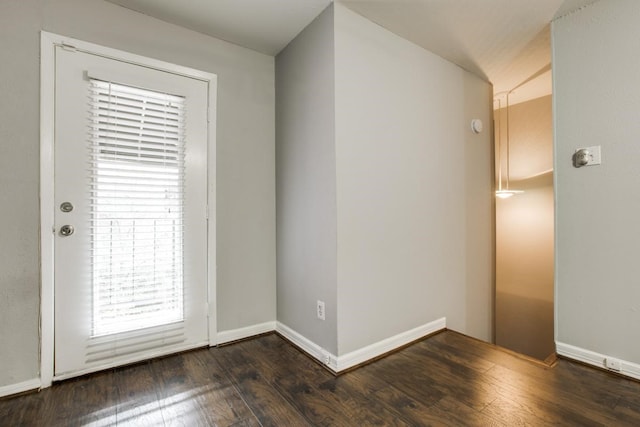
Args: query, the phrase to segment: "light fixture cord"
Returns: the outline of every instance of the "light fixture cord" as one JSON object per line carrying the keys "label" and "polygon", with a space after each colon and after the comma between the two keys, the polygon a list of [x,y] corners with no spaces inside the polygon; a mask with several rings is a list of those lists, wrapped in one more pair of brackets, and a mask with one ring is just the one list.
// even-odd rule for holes
{"label": "light fixture cord", "polygon": [[499,179],[498,191],[502,191],[502,172],[501,151],[501,121],[500,119],[502,114],[501,107],[501,102],[500,98],[497,98],[498,106],[497,126],[498,138],[498,181]]}
{"label": "light fixture cord", "polygon": [[506,139],[507,143],[506,156],[507,156],[506,161],[506,190],[509,190],[510,172],[510,128],[509,123],[510,125],[509,114],[509,96],[511,92],[507,92],[506,99]]}

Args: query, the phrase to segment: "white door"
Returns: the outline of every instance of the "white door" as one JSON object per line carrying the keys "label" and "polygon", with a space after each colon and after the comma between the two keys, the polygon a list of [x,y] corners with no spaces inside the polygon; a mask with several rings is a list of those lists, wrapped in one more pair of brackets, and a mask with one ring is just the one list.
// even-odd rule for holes
{"label": "white door", "polygon": [[207,124],[208,82],[58,46],[55,51],[54,222],[55,234],[54,259],[54,378],[60,379],[207,344]]}

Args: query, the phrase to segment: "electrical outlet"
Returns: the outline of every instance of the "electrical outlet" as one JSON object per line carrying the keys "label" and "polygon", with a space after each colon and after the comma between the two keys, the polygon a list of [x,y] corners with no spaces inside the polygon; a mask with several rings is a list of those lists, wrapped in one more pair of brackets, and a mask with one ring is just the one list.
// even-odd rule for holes
{"label": "electrical outlet", "polygon": [[318,300],[317,301],[317,318],[321,320],[325,320],[325,305],[324,301]]}
{"label": "electrical outlet", "polygon": [[324,358],[324,364],[326,365],[330,365],[331,363],[331,358],[330,353],[326,352],[325,351]]}
{"label": "electrical outlet", "polygon": [[621,370],[621,360],[612,358],[605,358],[604,363],[605,367],[609,369],[618,372],[622,371]]}

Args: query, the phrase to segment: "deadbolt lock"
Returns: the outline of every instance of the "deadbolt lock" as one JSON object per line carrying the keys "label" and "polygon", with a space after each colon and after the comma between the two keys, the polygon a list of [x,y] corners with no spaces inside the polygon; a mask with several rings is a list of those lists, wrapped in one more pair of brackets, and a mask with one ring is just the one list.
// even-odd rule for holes
{"label": "deadbolt lock", "polygon": [[60,232],[59,230],[61,236],[69,236],[73,234],[74,232],[75,231],[73,226],[71,225],[64,225],[60,228]]}

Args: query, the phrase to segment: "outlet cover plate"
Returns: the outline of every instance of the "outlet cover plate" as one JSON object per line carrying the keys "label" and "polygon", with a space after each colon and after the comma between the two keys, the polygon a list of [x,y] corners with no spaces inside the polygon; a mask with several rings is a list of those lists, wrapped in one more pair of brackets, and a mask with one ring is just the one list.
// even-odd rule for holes
{"label": "outlet cover plate", "polygon": [[321,320],[325,320],[325,305],[324,301],[318,300],[317,301],[317,318]]}
{"label": "outlet cover plate", "polygon": [[621,370],[621,360],[613,358],[606,358],[604,362],[606,368],[607,368],[614,371],[620,372]]}

